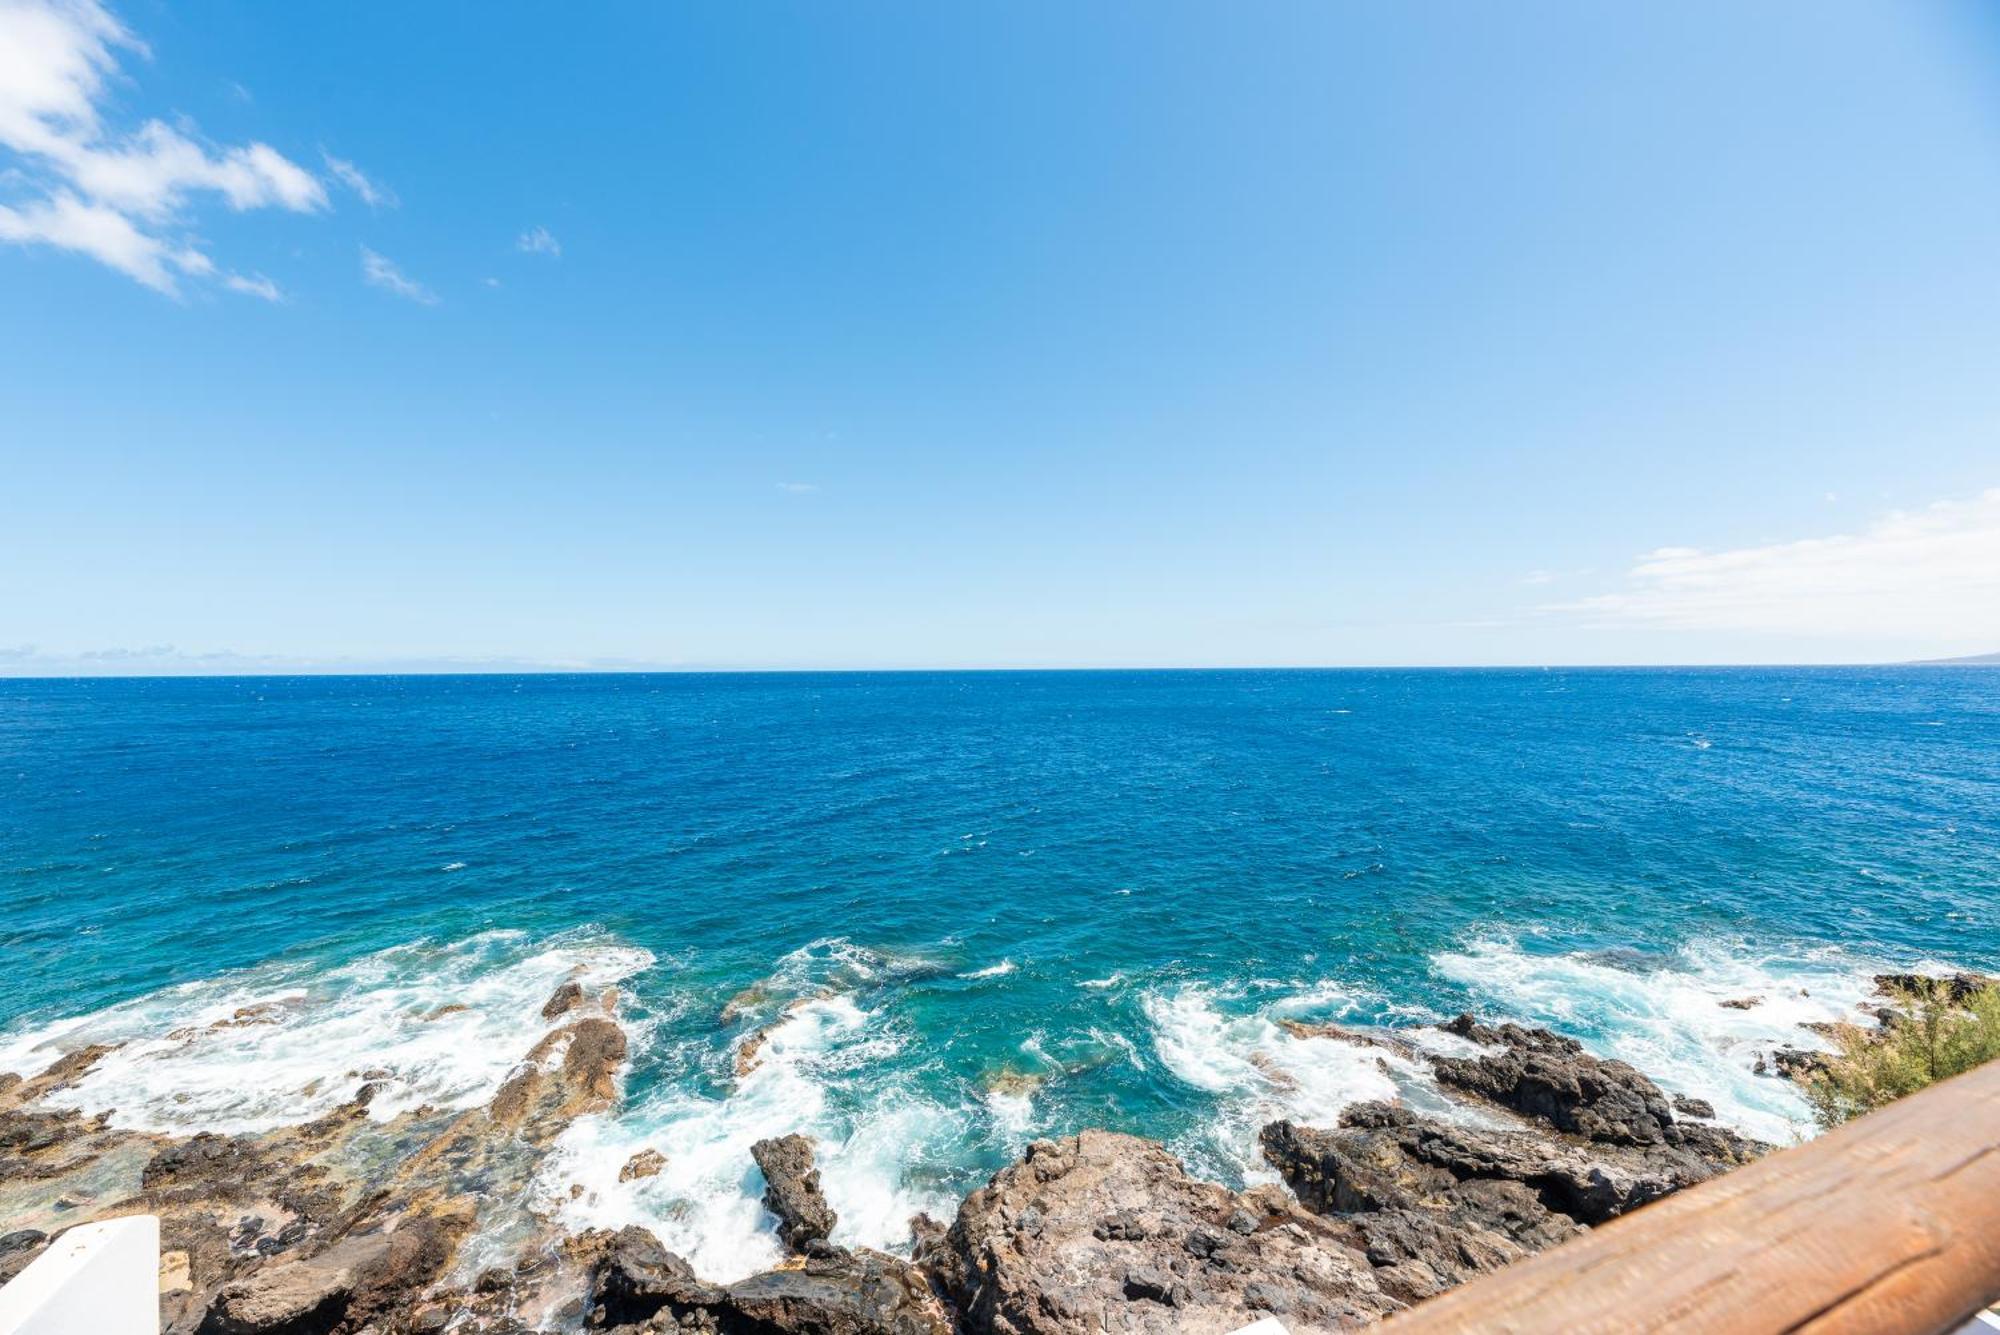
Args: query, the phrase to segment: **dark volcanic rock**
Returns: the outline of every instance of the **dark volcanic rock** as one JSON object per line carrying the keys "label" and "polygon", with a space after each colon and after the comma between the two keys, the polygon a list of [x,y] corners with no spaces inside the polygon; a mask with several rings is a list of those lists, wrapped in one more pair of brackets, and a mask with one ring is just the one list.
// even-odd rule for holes
{"label": "dark volcanic rock", "polygon": [[[1448,1026],[1450,1031],[1498,1050],[1473,1058],[1436,1058],[1439,1079],[1529,1117],[1514,1127],[1491,1129],[1431,1118],[1385,1102],[1349,1107],[1336,1130],[1311,1129],[1280,1121],[1262,1130],[1262,1150],[1306,1207],[1355,1228],[1382,1290],[1411,1302],[1508,1263],[1754,1157],[1766,1148],[1719,1127],[1678,1122],[1664,1093],[1629,1065],[1592,1058],[1576,1044],[1542,1030],[1479,1025],[1466,1015]],[[1689,1099],[1688,1109],[1712,1115],[1708,1105]]]}
{"label": "dark volcanic rock", "polygon": [[0,1285],[10,1280],[36,1258],[46,1246],[50,1236],[38,1229],[18,1229],[0,1236]]}
{"label": "dark volcanic rock", "polygon": [[1938,1000],[1954,1005],[1962,1003],[1976,993],[1990,987],[2000,986],[2000,979],[1967,972],[1961,972],[1941,977],[1911,973],[1890,973],[1875,975],[1873,981],[1877,992],[1887,996],[1905,996],[1923,1000]]}
{"label": "dark volcanic rock", "polygon": [[824,1198],[814,1163],[813,1141],[801,1135],[792,1134],[758,1141],[752,1147],[752,1155],[767,1182],[763,1203],[780,1220],[779,1235],[795,1252],[810,1254],[827,1250],[830,1235],[837,1222],[837,1215]]}
{"label": "dark volcanic rock", "polygon": [[580,1004],[583,999],[583,992],[580,984],[574,981],[568,981],[558,987],[544,1005],[541,1011],[542,1017],[547,1020],[555,1020]]}
{"label": "dark volcanic rock", "polygon": [[725,1287],[699,1280],[683,1259],[668,1251],[646,1230],[630,1226],[613,1236],[594,1238],[602,1253],[592,1275],[598,1308],[592,1324],[617,1330],[703,1329],[730,1335],[949,1335],[951,1328],[945,1309],[920,1271],[905,1261],[861,1249],[758,1275]]}
{"label": "dark volcanic rock", "polygon": [[1023,1158],[966,1199],[945,1238],[923,1241],[917,1257],[958,1307],[960,1329],[979,1335],[1076,1335],[1106,1331],[1207,1333],[1232,1331],[1264,1315],[1277,1313],[1294,1335],[1348,1329],[1370,1322],[1404,1305],[1378,1286],[1357,1232],[1304,1211],[1272,1187],[1241,1194],[1190,1178],[1175,1157],[1153,1142],[1103,1131],[1086,1131],[1076,1137],[1032,1143]]}
{"label": "dark volcanic rock", "polygon": [[1470,1015],[1462,1015],[1445,1027],[1447,1031],[1500,1051],[1471,1058],[1436,1058],[1432,1066],[1441,1081],[1588,1139],[1612,1144],[1653,1145],[1668,1143],[1674,1119],[1666,1096],[1652,1081],[1626,1063],[1590,1057],[1576,1041],[1546,1031],[1507,1024],[1491,1027],[1478,1024]]}
{"label": "dark volcanic rock", "polygon": [[1757,1068],[1759,1074],[1774,1073],[1778,1076],[1796,1081],[1807,1081],[1827,1069],[1827,1056],[1823,1052],[1786,1046],[1775,1049],[1769,1054],[1769,1067],[1760,1056]]}
{"label": "dark volcanic rock", "polygon": [[647,1321],[663,1310],[678,1313],[711,1307],[721,1301],[722,1289],[699,1280],[685,1260],[666,1250],[653,1234],[637,1226],[627,1226],[608,1240],[593,1275],[597,1300],[604,1312],[604,1324],[615,1325]]}
{"label": "dark volcanic rock", "polygon": [[716,1312],[718,1328],[727,1331],[737,1329],[736,1318],[747,1320],[746,1329],[796,1332],[800,1335],[949,1335],[952,1329],[947,1313],[923,1274],[905,1260],[858,1248],[835,1257],[808,1260],[803,1266],[772,1271],[728,1286],[725,1306]]}

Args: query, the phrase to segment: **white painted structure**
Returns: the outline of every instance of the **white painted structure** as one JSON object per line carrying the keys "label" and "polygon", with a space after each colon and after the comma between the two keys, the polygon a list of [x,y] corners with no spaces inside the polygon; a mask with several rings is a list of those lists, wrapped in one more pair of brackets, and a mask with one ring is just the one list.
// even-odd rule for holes
{"label": "white painted structure", "polygon": [[40,1256],[0,1290],[0,1335],[156,1335],[159,1327],[159,1220],[151,1215],[138,1215],[76,1226],[58,1236]]}

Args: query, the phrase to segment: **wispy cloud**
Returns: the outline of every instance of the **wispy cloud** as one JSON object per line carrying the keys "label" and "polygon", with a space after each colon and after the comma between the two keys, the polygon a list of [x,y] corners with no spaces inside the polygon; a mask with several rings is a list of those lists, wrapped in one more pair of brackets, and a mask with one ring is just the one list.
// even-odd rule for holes
{"label": "wispy cloud", "polygon": [[10,181],[20,193],[0,209],[0,241],[63,248],[96,260],[159,292],[178,296],[182,278],[209,279],[262,296],[269,280],[245,279],[238,283],[200,250],[184,217],[197,199],[214,198],[233,211],[270,208],[311,214],[329,206],[320,179],[267,144],[216,146],[199,138],[197,129],[152,119],[124,132],[105,123],[106,89],[123,78],[121,55],[150,58],[146,46],[97,0],[0,0],[0,145],[17,160]]}
{"label": "wispy cloud", "polygon": [[1688,630],[1742,631],[1837,637],[1909,644],[1919,653],[1933,646],[1963,645],[2000,647],[2000,487],[1968,500],[1939,502],[1919,510],[1890,512],[1859,532],[1711,552],[1689,547],[1663,547],[1641,558],[1629,573],[1625,589],[1547,608],[1608,623]]}
{"label": "wispy cloud", "polygon": [[778,490],[792,494],[806,494],[816,492],[820,489],[818,483],[789,481],[777,483]]}
{"label": "wispy cloud", "polygon": [[426,305],[437,305],[440,299],[431,289],[408,277],[390,260],[364,245],[360,249],[362,275],[365,282],[401,297]]}
{"label": "wispy cloud", "polygon": [[247,275],[229,274],[223,278],[224,285],[233,291],[272,302],[283,301],[283,294],[272,281],[260,274]]}
{"label": "wispy cloud", "polygon": [[398,207],[400,202],[393,190],[369,177],[352,162],[335,156],[322,149],[323,160],[332,176],[370,207],[377,209]]}
{"label": "wispy cloud", "polygon": [[544,255],[554,258],[559,258],[563,252],[560,242],[546,227],[536,226],[522,233],[517,240],[517,249],[523,253]]}

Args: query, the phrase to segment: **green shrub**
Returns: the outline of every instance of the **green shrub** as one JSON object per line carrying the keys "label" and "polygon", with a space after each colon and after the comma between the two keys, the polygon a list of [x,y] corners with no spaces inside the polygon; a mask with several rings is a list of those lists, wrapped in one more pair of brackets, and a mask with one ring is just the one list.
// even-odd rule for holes
{"label": "green shrub", "polygon": [[1900,1016],[1878,1030],[1846,1025],[1831,1035],[1837,1051],[1827,1057],[1823,1068],[1806,1080],[1805,1093],[1821,1126],[1831,1127],[2000,1056],[2000,984],[1979,988],[1954,1002],[1944,988],[1896,994]]}

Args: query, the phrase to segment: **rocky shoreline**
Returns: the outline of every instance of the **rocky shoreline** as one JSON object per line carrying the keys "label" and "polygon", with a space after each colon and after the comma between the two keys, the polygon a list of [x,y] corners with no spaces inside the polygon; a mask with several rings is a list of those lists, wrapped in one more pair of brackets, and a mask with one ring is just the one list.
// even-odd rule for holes
{"label": "rocky shoreline", "polygon": [[[541,1008],[549,1027],[486,1106],[452,1113],[422,1107],[378,1122],[369,1113],[372,1083],[330,1115],[255,1135],[174,1137],[124,1129],[48,1102],[111,1051],[83,1047],[31,1078],[0,1076],[0,1281],[20,1271],[61,1227],[133,1212],[162,1218],[162,1329],[177,1335],[510,1335],[526,1331],[709,1332],[725,1335],[1079,1335],[1083,1332],[1225,1332],[1272,1314],[1298,1335],[1360,1327],[1770,1150],[1711,1122],[1705,1104],[1669,1097],[1645,1074],[1545,1030],[1459,1018],[1444,1027],[1467,1055],[1440,1056],[1373,1033],[1316,1026],[1314,1035],[1419,1055],[1457,1106],[1443,1117],[1380,1101],[1349,1106],[1336,1126],[1265,1125],[1260,1149],[1283,1182],[1239,1191],[1193,1178],[1162,1145],[1106,1130],[1035,1142],[944,1220],[914,1219],[908,1258],[835,1243],[838,1217],[821,1190],[811,1141],[795,1134],[759,1142],[753,1152],[788,1260],[731,1285],[707,1282],[643,1228],[569,1233],[536,1210],[530,1189],[551,1147],[575,1118],[614,1107],[628,1048],[614,988],[594,995],[570,981]],[[659,1172],[656,1152],[634,1156],[624,1174]],[[1804,1052],[1773,1059],[1785,1071],[1810,1067]]]}

